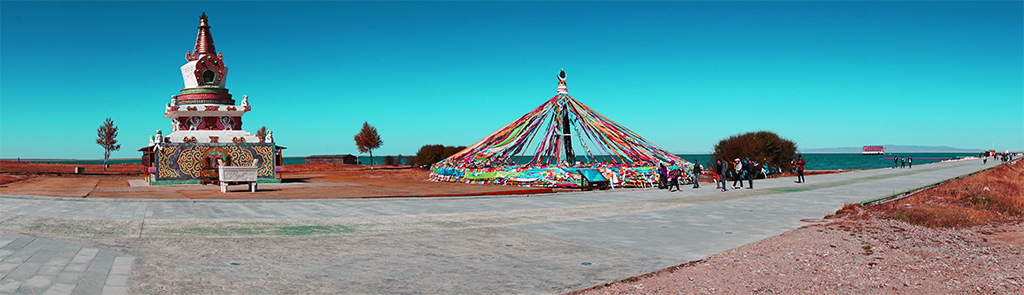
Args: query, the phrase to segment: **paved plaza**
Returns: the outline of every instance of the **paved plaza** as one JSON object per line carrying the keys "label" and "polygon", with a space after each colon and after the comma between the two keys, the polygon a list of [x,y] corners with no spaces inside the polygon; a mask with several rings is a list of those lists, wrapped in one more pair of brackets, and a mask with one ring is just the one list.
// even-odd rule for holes
{"label": "paved plaza", "polygon": [[620,189],[605,191],[506,196],[317,200],[163,200],[66,198],[0,195],[0,294],[303,293],[383,294],[555,294],[603,284],[698,259],[807,225],[848,204],[900,192],[996,166],[995,162],[969,161],[916,165],[911,169],[879,169],[810,176],[807,183],[794,183],[795,178],[756,180],[753,188],[722,192],[706,182],[698,190],[685,186],[678,192],[654,189]]}

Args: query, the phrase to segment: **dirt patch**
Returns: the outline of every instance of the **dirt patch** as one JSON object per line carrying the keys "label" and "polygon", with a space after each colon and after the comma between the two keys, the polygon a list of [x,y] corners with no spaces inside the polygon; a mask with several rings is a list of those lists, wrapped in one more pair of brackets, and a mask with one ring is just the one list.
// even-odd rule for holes
{"label": "dirt patch", "polygon": [[418,169],[407,166],[379,165],[375,165],[372,169],[368,166],[363,165],[324,163],[308,163],[306,164],[300,164],[283,166],[282,175],[299,175],[322,174],[338,176],[353,176],[375,178],[402,179],[413,180],[424,180],[428,179],[430,171],[426,170]]}
{"label": "dirt patch", "polygon": [[4,160],[0,160],[0,172],[8,174],[29,175],[76,175],[75,170],[76,167],[83,167],[85,171],[84,175],[143,175],[145,167],[140,164],[113,164],[104,169],[103,165],[83,164],[54,164],[32,163]]}
{"label": "dirt patch", "polygon": [[74,178],[52,177],[37,177],[21,181],[7,184],[0,188],[0,194],[13,195],[46,196],[79,198],[84,197],[95,188],[99,180],[95,178]]}

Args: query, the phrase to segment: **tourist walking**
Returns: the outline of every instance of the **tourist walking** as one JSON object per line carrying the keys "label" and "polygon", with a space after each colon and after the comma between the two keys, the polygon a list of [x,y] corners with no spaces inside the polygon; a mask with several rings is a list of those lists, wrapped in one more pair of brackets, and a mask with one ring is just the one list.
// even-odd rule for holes
{"label": "tourist walking", "polygon": [[908,169],[912,169],[912,156],[909,156],[907,157]]}
{"label": "tourist walking", "polygon": [[804,170],[806,161],[802,158],[802,155],[798,155],[798,159],[795,162],[797,172],[798,176],[798,180],[797,183],[801,183],[805,182],[804,175]]}
{"label": "tourist walking", "polygon": [[[734,180],[733,187],[735,189],[742,188],[742,184],[743,178],[742,179],[743,171],[743,165],[739,158],[734,159],[734,172],[735,174],[733,180]],[[741,186],[737,186],[737,183],[741,184],[739,185]]]}
{"label": "tourist walking", "polygon": [[695,189],[699,188],[699,183],[698,176],[703,172],[703,168],[695,159],[693,163],[694,163],[692,171],[693,173],[693,188]]}
{"label": "tourist walking", "polygon": [[892,168],[894,169],[897,168],[897,167],[899,163],[899,157],[898,157],[894,155],[893,154],[894,163]]}
{"label": "tourist walking", "polygon": [[756,166],[754,162],[749,158],[748,157],[745,165],[746,175],[746,176],[748,180],[749,188],[749,189],[753,189],[753,180],[757,172],[756,171]]}
{"label": "tourist walking", "polygon": [[906,166],[906,157],[902,157],[900,158],[901,162],[900,169],[904,169]]}
{"label": "tourist walking", "polygon": [[[681,190],[680,185],[680,181],[682,176],[682,172],[679,168],[675,168],[668,172],[669,178],[669,184],[668,186],[671,192],[672,191],[677,191]],[[676,187],[674,188],[676,189],[672,190],[672,187]]]}
{"label": "tourist walking", "polygon": [[657,170],[659,176],[659,180],[658,185],[659,185],[659,189],[666,189],[667,185],[667,168],[664,163],[665,162],[659,162]]}
{"label": "tourist walking", "polygon": [[721,177],[721,171],[722,161],[721,159],[717,159],[714,166],[713,167],[713,171],[712,171],[715,183],[716,183],[716,189],[720,189]]}
{"label": "tourist walking", "polygon": [[726,180],[725,178],[728,172],[728,161],[724,159],[720,159],[718,167],[719,179],[722,191],[727,191],[726,184]]}

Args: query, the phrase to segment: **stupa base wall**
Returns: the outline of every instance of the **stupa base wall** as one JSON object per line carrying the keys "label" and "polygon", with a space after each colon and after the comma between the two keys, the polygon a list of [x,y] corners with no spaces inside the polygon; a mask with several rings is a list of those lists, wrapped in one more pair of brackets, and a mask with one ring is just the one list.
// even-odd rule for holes
{"label": "stupa base wall", "polygon": [[150,183],[156,185],[181,184],[198,184],[205,178],[209,178],[211,170],[207,164],[210,159],[224,159],[232,166],[251,166],[254,160],[258,160],[258,182],[264,183],[271,182],[279,182],[275,165],[275,152],[276,146],[272,143],[160,143],[161,147],[155,151],[156,157],[154,167],[155,171],[151,170]]}
{"label": "stupa base wall", "polygon": [[[151,180],[149,185],[182,185],[199,184],[203,183],[199,180],[169,180],[165,181]],[[256,183],[281,183],[281,179],[258,179]]]}

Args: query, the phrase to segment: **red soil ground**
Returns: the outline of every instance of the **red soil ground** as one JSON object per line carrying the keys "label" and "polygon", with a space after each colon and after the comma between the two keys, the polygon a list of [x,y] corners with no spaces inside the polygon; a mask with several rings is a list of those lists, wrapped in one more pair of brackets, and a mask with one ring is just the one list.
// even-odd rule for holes
{"label": "red soil ground", "polygon": [[[291,165],[283,167],[280,184],[260,184],[258,193],[250,193],[241,185],[229,186],[229,192],[221,193],[218,186],[209,185],[142,186],[130,187],[128,180],[143,179],[143,166],[135,164],[112,165],[103,173],[101,165],[75,165],[22,163],[10,161],[0,161],[0,194],[86,198],[204,199],[300,199],[463,196],[552,193],[552,189],[508,186],[432,182],[427,180],[429,172],[424,170],[393,166],[375,166],[371,170],[367,166],[320,163]],[[74,167],[85,167],[86,174],[74,174]]]}

